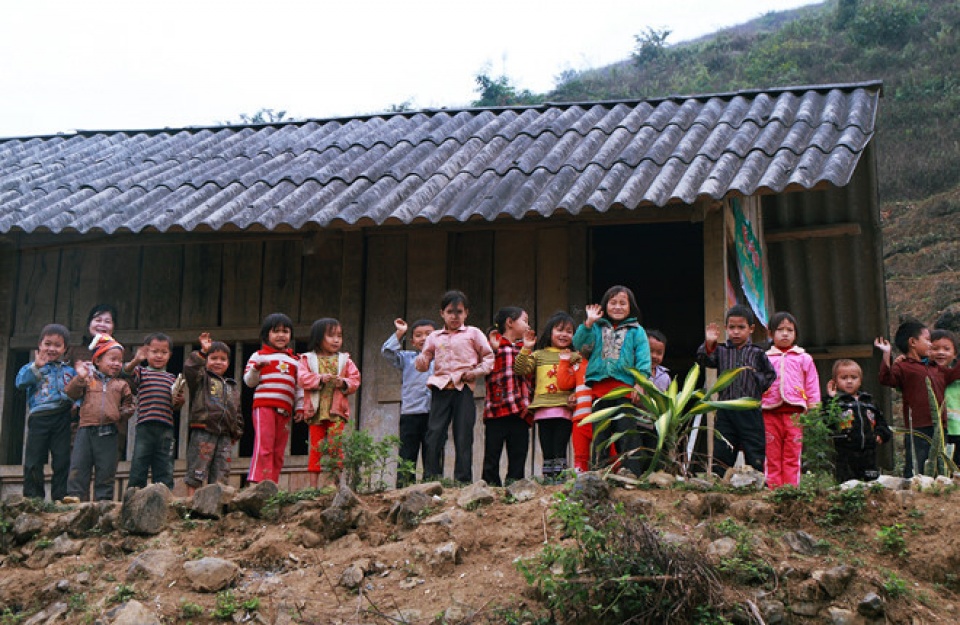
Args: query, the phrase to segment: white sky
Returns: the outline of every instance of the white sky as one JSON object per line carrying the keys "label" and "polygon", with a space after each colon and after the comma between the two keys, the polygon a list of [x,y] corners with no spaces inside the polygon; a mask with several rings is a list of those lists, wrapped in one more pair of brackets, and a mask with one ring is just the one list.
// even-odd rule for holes
{"label": "white sky", "polygon": [[515,86],[542,93],[554,87],[554,78],[564,70],[597,67],[627,58],[635,45],[634,36],[651,28],[672,30],[668,44],[690,39],[775,11],[816,3],[812,0],[485,0],[470,2],[427,0],[386,1],[273,0],[0,0],[0,137],[102,129],[146,129],[214,124],[265,108],[288,111],[288,116],[316,118],[377,112],[409,100],[415,108],[464,106],[476,98],[474,76],[486,67],[490,76],[508,75]]}

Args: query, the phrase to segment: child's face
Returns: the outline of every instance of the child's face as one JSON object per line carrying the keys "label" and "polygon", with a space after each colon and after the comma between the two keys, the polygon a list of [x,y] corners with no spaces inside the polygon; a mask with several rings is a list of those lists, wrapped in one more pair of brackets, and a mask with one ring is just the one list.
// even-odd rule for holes
{"label": "child's face", "polygon": [[949,366],[957,358],[956,348],[953,342],[947,338],[940,338],[932,342],[929,354],[930,358],[939,365],[944,366]]}
{"label": "child's face", "polygon": [[569,324],[560,323],[554,326],[551,331],[551,345],[556,348],[561,349],[567,349],[571,347],[574,328]]}
{"label": "child's face", "polygon": [[38,351],[46,362],[52,362],[60,360],[65,353],[66,347],[62,336],[51,334],[42,337],[38,345]]}
{"label": "child's face", "polygon": [[516,341],[523,337],[524,333],[529,330],[528,315],[524,310],[517,319],[507,319],[505,323],[505,329],[504,336],[511,341]]}
{"label": "child's face", "polygon": [[932,345],[930,338],[930,332],[928,328],[924,328],[917,338],[910,338],[908,342],[909,347],[914,350],[919,358],[925,358],[929,356]]}
{"label": "child's face", "polygon": [[607,303],[606,308],[606,313],[609,319],[614,322],[619,322],[625,320],[631,314],[629,298],[626,293],[621,291],[610,298]]}
{"label": "child's face", "polygon": [[115,377],[119,375],[122,364],[122,350],[118,349],[110,349],[103,354],[95,364],[98,370],[105,375],[109,377]]}
{"label": "child's face", "polygon": [[88,329],[91,336],[95,336],[97,334],[105,334],[112,335],[114,328],[114,323],[112,315],[110,312],[102,312],[91,319]]}
{"label": "child's face", "polygon": [[665,344],[657,339],[656,338],[648,337],[649,348],[651,361],[651,369],[654,369],[662,364],[665,353]]}
{"label": "child's face", "polygon": [[746,318],[737,316],[732,316],[727,319],[725,328],[727,339],[736,347],[746,344],[754,329],[753,325],[749,324]]}
{"label": "child's face", "polygon": [[458,330],[464,325],[469,311],[464,307],[462,303],[451,303],[444,308],[440,312],[444,325],[447,330]]}
{"label": "child's face", "polygon": [[338,325],[336,326],[332,326],[327,328],[322,341],[321,346],[322,351],[327,354],[334,354],[339,352],[342,346],[342,327]]}
{"label": "child's face", "polygon": [[415,351],[421,351],[425,343],[426,339],[435,329],[429,325],[422,325],[413,330],[411,341],[411,345]]}
{"label": "child's face", "polygon": [[835,383],[839,391],[850,395],[854,395],[858,392],[861,385],[861,381],[862,374],[858,367],[847,365],[838,368],[835,378]]}
{"label": "child's face", "polygon": [[775,346],[782,351],[787,350],[794,346],[796,339],[796,329],[793,323],[785,318],[774,331],[772,337]]}
{"label": "child's face", "polygon": [[227,353],[220,351],[216,351],[208,353],[206,363],[206,369],[211,372],[221,377],[225,375],[229,367],[229,356]]}
{"label": "child's face", "polygon": [[171,355],[170,347],[167,341],[153,340],[147,346],[147,361],[150,367],[157,369],[163,369],[166,367]]}
{"label": "child's face", "polygon": [[287,327],[279,326],[269,330],[268,337],[268,345],[278,350],[284,350],[289,346],[292,333],[291,328]]}

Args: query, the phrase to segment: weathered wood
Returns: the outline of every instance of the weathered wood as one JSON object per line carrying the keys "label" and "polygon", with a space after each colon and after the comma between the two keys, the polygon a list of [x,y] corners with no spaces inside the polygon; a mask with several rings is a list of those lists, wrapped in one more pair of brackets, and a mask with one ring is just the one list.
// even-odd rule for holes
{"label": "weathered wood", "polygon": [[457,233],[451,237],[449,288],[464,291],[470,304],[470,313],[467,323],[485,329],[491,325],[493,312],[492,291],[494,231],[485,231]]}
{"label": "weathered wood", "polygon": [[20,253],[20,262],[15,313],[14,332],[30,334],[35,336],[46,323],[59,322],[65,325],[70,323],[70,319],[57,317],[54,311],[58,290],[60,253],[56,250],[39,250]]}
{"label": "weathered wood", "polygon": [[868,359],[873,357],[875,347],[871,344],[866,344],[862,345],[834,345],[805,347],[806,350],[814,360],[834,360],[843,358],[850,359]]}
{"label": "weathered wood", "polygon": [[[592,282],[589,270],[588,253],[589,248],[588,239],[589,235],[587,227],[581,223],[573,223],[568,228],[567,252],[568,274],[568,292],[567,309],[577,322],[585,318],[585,307],[591,292]],[[538,273],[542,271],[542,267],[538,266]]]}
{"label": "weathered wood", "polygon": [[143,247],[141,293],[137,318],[139,328],[146,330],[161,328],[168,332],[180,327],[180,314],[182,291],[183,267],[183,245],[164,245]]}
{"label": "weathered wood", "polygon": [[[708,210],[705,215],[703,228],[704,268],[704,316],[707,323],[715,322],[722,325],[726,306],[727,257],[726,244],[725,209]],[[715,414],[710,412],[707,417],[706,447],[708,456],[707,467],[709,472],[712,468]],[[705,372],[707,387],[716,382],[716,370],[709,369]],[[689,449],[694,446],[697,437],[692,434]]]}
{"label": "weathered wood", "polygon": [[62,252],[57,290],[55,318],[78,334],[74,341],[86,331],[86,318],[92,306],[100,302],[97,296],[101,274],[100,263],[102,248],[83,247],[67,249]]}
{"label": "weathered wood", "polygon": [[275,312],[282,312],[292,317],[296,322],[296,314],[299,308],[302,270],[302,241],[267,241],[264,245],[263,272],[263,284],[261,310],[262,317]]}
{"label": "weathered wood", "polygon": [[538,327],[542,327],[546,320],[558,310],[569,311],[569,267],[567,255],[567,249],[569,245],[569,234],[565,228],[550,228],[537,230],[536,295],[538,308],[537,315]]}
{"label": "weathered wood", "polygon": [[860,223],[839,223],[825,225],[800,227],[785,229],[775,229],[764,232],[764,238],[767,243],[818,238],[826,238],[846,236],[858,236],[862,234],[862,229]]}
{"label": "weathered wood", "polygon": [[[100,272],[95,302],[91,302],[90,307],[99,302],[111,304],[117,309],[117,326],[131,329],[140,327],[137,318],[137,313],[139,306],[141,278],[140,270],[141,264],[141,248],[128,246],[110,246],[102,249],[99,268]],[[89,307],[84,313],[89,313]]]}
{"label": "weathered wood", "polygon": [[362,359],[365,364],[361,389],[360,405],[364,407],[362,427],[378,441],[389,435],[399,435],[400,403],[379,403],[378,390],[382,383],[396,384],[400,378],[399,372],[389,365],[380,354],[380,346],[394,329],[393,319],[403,314],[407,286],[406,249],[407,237],[401,234],[382,236],[370,236],[367,241],[367,255],[365,293],[366,311],[363,330],[364,341]]}
{"label": "weathered wood", "polygon": [[495,315],[497,310],[506,306],[516,306],[524,309],[528,314],[531,327],[538,327],[537,274],[537,254],[536,233],[529,231],[504,230],[496,232],[494,242],[494,264],[492,309]]}
{"label": "weathered wood", "polygon": [[[8,381],[13,380],[16,364],[10,351],[8,341],[14,325],[14,305],[17,280],[18,268],[18,256],[13,246],[0,243],[0,353],[0,372],[6,372],[4,379]],[[12,451],[19,448],[24,435],[23,410],[14,415],[13,405],[16,394],[12,385],[0,384],[0,408],[5,418],[0,420],[0,462],[11,462]]]}
{"label": "weathered wood", "polygon": [[223,272],[221,317],[223,326],[229,327],[257,325],[261,320],[260,310],[261,306],[261,287],[263,280],[263,252],[264,244],[260,242],[236,242],[223,244]]}
{"label": "weathered wood", "polygon": [[[342,234],[318,235],[311,239],[311,252],[302,257],[302,283],[299,316],[299,322],[308,326],[317,319],[324,317],[339,317],[341,313],[342,282],[344,269],[343,242]],[[358,271],[359,267],[352,267],[351,271]]]}
{"label": "weathered wood", "polygon": [[[363,326],[363,307],[364,279],[363,264],[365,245],[364,236],[359,232],[344,233],[343,244],[343,259],[342,282],[339,319],[344,329],[343,350],[359,356],[361,341],[361,330]],[[355,360],[359,367],[362,357]]]}
{"label": "weathered wood", "polygon": [[422,230],[409,233],[407,248],[407,277],[406,320],[412,322],[422,318],[432,319],[439,322],[439,306],[442,295],[447,288],[447,266],[448,233],[444,231],[430,231]]}
{"label": "weathered wood", "polygon": [[221,298],[222,272],[222,245],[212,244],[208,245],[189,245],[184,248],[183,294],[181,302],[181,326],[208,327],[221,325],[219,310]]}

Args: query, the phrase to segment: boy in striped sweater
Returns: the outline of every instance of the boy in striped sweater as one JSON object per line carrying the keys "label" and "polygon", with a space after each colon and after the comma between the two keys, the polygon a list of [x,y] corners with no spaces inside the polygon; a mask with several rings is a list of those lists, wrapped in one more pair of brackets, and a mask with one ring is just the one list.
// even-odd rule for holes
{"label": "boy in striped sweater", "polygon": [[267,316],[262,325],[260,335],[262,347],[250,357],[245,368],[243,379],[247,386],[255,389],[253,402],[252,419],[255,434],[254,449],[248,476],[249,483],[257,483],[269,479],[277,484],[283,467],[286,444],[289,437],[291,419],[295,413],[302,410],[303,391],[298,387],[298,359],[292,348],[294,343],[292,319],[282,313],[274,313]]}
{"label": "boy in striped sweater", "polygon": [[147,336],[131,361],[124,364],[123,371],[137,400],[135,442],[129,481],[129,487],[143,487],[147,485],[148,473],[152,473],[153,483],[162,483],[172,490],[175,439],[174,430],[174,410],[179,410],[184,402],[184,394],[172,395],[171,387],[176,379],[175,374],[165,371],[174,347],[170,337],[162,333],[154,333]]}

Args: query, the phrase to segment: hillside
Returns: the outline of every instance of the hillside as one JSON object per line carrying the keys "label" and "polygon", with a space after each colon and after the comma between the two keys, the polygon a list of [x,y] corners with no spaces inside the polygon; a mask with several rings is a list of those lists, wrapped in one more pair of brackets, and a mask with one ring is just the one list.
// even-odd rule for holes
{"label": "hillside", "polygon": [[[960,618],[957,576],[960,542],[956,536],[957,486],[940,484],[925,493],[880,487],[831,492],[787,489],[774,494],[657,477],[660,487],[608,488],[592,473],[557,487],[521,481],[509,489],[449,489],[435,483],[357,497],[348,491],[250,496],[209,487],[193,500],[173,499],[163,486],[149,486],[124,502],[37,507],[24,499],[4,502],[0,586],[0,624],[83,623],[133,624],[238,622],[409,625],[457,624],[690,623],[717,625],[736,623],[950,623]],[[529,580],[518,570],[517,561],[525,562]],[[551,602],[536,589],[550,590]]]}
{"label": "hillside", "polygon": [[637,24],[637,44],[632,58],[610,66],[562,75],[555,90],[545,95],[516,94],[541,101],[578,101],[720,92],[776,86],[851,82],[877,78],[885,81],[877,135],[880,202],[882,206],[890,322],[907,313],[930,322],[943,311],[960,312],[960,281],[957,258],[960,253],[960,231],[955,222],[960,205],[960,83],[956,69],[960,64],[960,4],[953,0],[833,0],[792,11],[771,13],[753,21],[691,42],[671,46],[668,33]]}

